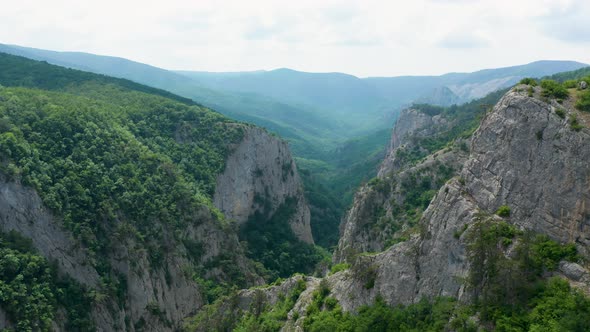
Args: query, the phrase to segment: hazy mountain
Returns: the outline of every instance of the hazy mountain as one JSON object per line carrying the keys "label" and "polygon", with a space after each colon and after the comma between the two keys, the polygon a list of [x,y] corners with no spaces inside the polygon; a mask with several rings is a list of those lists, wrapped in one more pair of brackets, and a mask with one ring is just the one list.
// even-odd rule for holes
{"label": "hazy mountain", "polygon": [[539,61],[525,65],[494,69],[488,69],[470,73],[451,73],[439,76],[411,76],[360,78],[342,73],[309,73],[286,69],[265,71],[218,73],[181,71],[174,72],[121,58],[76,52],[59,52],[9,45],[0,44],[0,51],[23,56],[64,66],[127,79],[166,90],[195,100],[234,118],[263,126],[275,131],[292,142],[296,154],[303,153],[308,157],[315,155],[318,147],[323,149],[336,147],[339,142],[390,126],[400,108],[415,101],[427,101],[432,104],[447,105],[466,102],[512,85],[525,76],[538,77],[581,68],[584,64],[568,61]]}
{"label": "hazy mountain", "polygon": [[283,68],[278,70],[237,73],[220,73],[180,71],[178,72],[194,79],[204,86],[221,91],[253,93],[267,96],[279,100],[297,104],[307,104],[331,113],[340,115],[349,114],[353,116],[368,112],[373,113],[387,105],[387,101],[374,86],[357,77],[341,73],[307,73]]}
{"label": "hazy mountain", "polygon": [[164,89],[199,102],[235,119],[249,122],[262,126],[276,132],[291,142],[296,153],[308,156],[315,153],[317,146],[332,146],[338,141],[346,139],[350,130],[343,130],[338,119],[327,119],[323,113],[307,107],[290,105],[267,97],[250,94],[226,93],[212,90],[202,86],[191,78],[163,69],[117,57],[103,56],[78,52],[60,52],[10,45],[0,44],[0,52],[4,52],[71,68],[132,80],[136,82],[159,88]]}
{"label": "hazy mountain", "polygon": [[[375,87],[384,97],[402,103],[410,103],[418,99],[427,100],[433,104],[450,105],[447,101],[448,93],[441,94],[441,88],[446,87],[454,94],[458,96],[456,103],[464,103],[477,98],[481,98],[494,91],[512,86],[524,77],[543,77],[557,73],[579,69],[589,65],[573,61],[538,61],[523,65],[492,69],[486,69],[470,73],[451,73],[439,76],[411,76],[389,77],[373,77],[364,79]],[[437,100],[436,95],[442,96],[443,100]]]}

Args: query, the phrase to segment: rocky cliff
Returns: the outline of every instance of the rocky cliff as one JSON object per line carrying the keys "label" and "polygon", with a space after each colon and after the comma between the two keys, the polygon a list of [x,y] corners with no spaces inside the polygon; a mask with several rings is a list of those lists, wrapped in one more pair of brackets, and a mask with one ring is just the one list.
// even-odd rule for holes
{"label": "rocky cliff", "polygon": [[[381,252],[345,255],[346,247],[366,251],[380,248],[371,243],[380,237],[365,230],[379,220],[360,212],[369,210],[395,196],[385,195],[387,199],[371,193],[374,189],[367,185],[360,190],[344,224],[344,229],[335,260],[351,262],[350,268],[326,277],[323,282],[345,311],[354,311],[363,305],[372,305],[379,296],[391,305],[415,303],[422,298],[449,296],[468,302],[473,294],[464,285],[470,269],[466,248],[471,227],[481,220],[498,221],[502,218],[494,214],[500,205],[510,206],[512,213],[506,221],[520,228],[544,234],[561,243],[575,243],[579,253],[588,258],[590,171],[587,162],[590,150],[584,147],[590,142],[587,117],[571,107],[572,99],[561,103],[540,98],[538,87],[530,97],[524,87],[516,87],[508,93],[485,116],[470,142],[469,153],[460,152],[447,161],[461,166],[453,178],[442,185],[422,215],[417,230],[408,234],[406,238]],[[580,264],[562,261],[554,273],[568,279],[571,284],[587,292],[590,288],[588,269]],[[306,307],[313,303],[311,298],[302,296],[296,304],[285,326],[284,330],[301,330]],[[416,165],[390,174],[389,183],[422,164],[432,162],[432,155]],[[394,130],[393,149],[404,145],[398,130]],[[580,129],[570,125],[575,117],[587,127]],[[451,151],[439,151],[436,158],[455,153]],[[384,163],[390,172],[395,163]],[[317,281],[309,286],[318,289],[321,283]],[[381,179],[389,179],[380,174]],[[413,116],[420,119],[424,116]]]}
{"label": "rocky cliff", "polygon": [[340,241],[334,256],[334,262],[344,262],[361,252],[379,252],[396,243],[408,238],[416,229],[416,223],[424,206],[429,200],[415,197],[415,188],[421,188],[420,195],[431,195],[442,186],[442,184],[459,171],[467,156],[464,142],[460,140],[447,148],[418,161],[408,160],[408,152],[422,149],[417,143],[417,139],[428,137],[445,130],[450,124],[448,120],[440,115],[430,115],[415,109],[407,109],[402,112],[393,130],[388,153],[381,165],[377,177],[364,186],[356,193],[354,201],[340,226]]}
{"label": "rocky cliff", "polygon": [[[471,139],[469,157],[452,160],[466,160],[458,176],[443,185],[430,203],[420,221],[420,231],[415,233],[406,241],[396,244],[382,253],[357,256],[350,270],[328,277],[333,293],[345,310],[353,310],[364,304],[371,304],[379,294],[390,304],[409,304],[423,297],[450,296],[465,300],[464,280],[469,268],[466,256],[464,233],[474,222],[486,216],[493,219],[494,212],[502,205],[510,206],[512,212],[509,222],[521,228],[544,234],[561,243],[574,242],[582,254],[588,255],[590,212],[590,170],[588,166],[590,134],[588,128],[578,129],[571,127],[573,117],[583,122],[584,115],[571,108],[571,99],[560,104],[553,100],[541,100],[538,87],[530,97],[524,87],[517,87],[505,95],[492,110],[487,113]],[[370,243],[358,244],[363,238],[358,231],[352,236],[346,233],[367,223],[364,216],[354,210],[370,203],[362,188],[345,223],[343,236],[339,245],[337,261],[344,261],[347,257],[341,253],[346,247],[371,248]],[[394,136],[392,145],[394,149],[400,146],[400,136]],[[568,262],[566,270],[586,271],[578,265],[570,269]],[[588,272],[571,273],[577,279]],[[371,288],[364,287],[371,278]]]}
{"label": "rocky cliff", "polygon": [[286,142],[271,136],[261,128],[249,127],[242,140],[227,159],[224,172],[218,176],[214,200],[215,205],[224,213],[226,217],[242,224],[257,212],[266,214],[270,218],[287,198],[294,198],[296,202],[296,211],[289,220],[289,225],[297,238],[307,243],[313,243],[310,225],[310,210],[304,197],[302,183]]}
{"label": "rocky cliff", "polygon": [[[48,260],[56,262],[60,274],[71,278],[93,293],[108,295],[92,304],[91,318],[99,331],[125,330],[170,331],[180,328],[183,319],[196,313],[206,302],[203,286],[195,281],[193,274],[198,270],[201,277],[221,281],[231,278],[228,271],[238,271],[245,286],[259,284],[263,281],[254,271],[251,261],[246,259],[234,229],[220,222],[208,208],[204,206],[190,215],[188,225],[181,232],[166,224],[153,220],[153,227],[160,230],[164,243],[155,244],[167,252],[161,264],[155,265],[153,261],[153,248],[133,236],[126,235],[125,216],[119,216],[118,225],[110,235],[112,246],[108,252],[108,262],[114,275],[118,275],[126,292],[118,300],[110,297],[102,279],[104,275],[95,264],[95,253],[88,249],[70,232],[62,224],[62,219],[45,207],[41,198],[34,189],[23,185],[16,179],[0,174],[0,229],[4,232],[14,231],[31,240],[35,249]],[[297,200],[297,211],[289,222],[293,231],[303,241],[313,243],[309,226],[309,209],[303,196],[301,184],[287,145],[258,128],[245,127],[244,138],[233,150],[226,163],[225,171],[218,176],[215,203],[226,214],[226,218],[242,223],[252,214],[263,206],[258,205],[257,197],[263,197],[271,203],[271,213],[290,196]],[[0,309],[0,328],[15,323],[9,321],[4,312]],[[61,331],[66,327],[59,321],[53,328]],[[201,250],[196,262],[194,255],[195,246]]]}
{"label": "rocky cliff", "polygon": [[[302,331],[308,308],[321,293],[335,298],[344,311],[355,311],[364,305],[372,305],[379,298],[392,305],[417,303],[420,299],[446,296],[469,302],[474,294],[466,285],[470,269],[467,247],[477,224],[506,222],[521,230],[528,230],[545,235],[561,243],[574,243],[582,256],[588,257],[590,186],[589,149],[585,148],[590,140],[589,117],[573,109],[571,99],[560,103],[540,97],[539,87],[530,92],[528,88],[517,86],[502,97],[492,110],[488,111],[466,145],[462,138],[433,154],[411,162],[405,159],[403,149],[412,147],[414,138],[449,128],[444,121],[414,110],[406,110],[393,133],[390,153],[378,177],[360,189],[342,227],[341,239],[334,260],[347,263],[342,270],[321,278],[306,278],[306,290],[298,294],[297,299],[281,317],[282,331]],[[210,317],[214,320],[224,316],[245,317],[244,313],[256,313],[259,307],[271,313],[281,297],[276,293],[288,294],[293,288],[294,279],[288,279],[283,284],[263,289],[240,291],[235,298],[218,302]],[[578,263],[560,261],[554,272],[545,275],[559,275],[587,293],[590,289],[590,274],[588,268]],[[426,187],[418,190],[423,193],[433,191],[432,197],[426,194],[425,210],[415,215],[399,214],[399,205],[412,200],[412,193],[403,183],[410,185],[424,183]],[[512,212],[509,217],[495,215],[499,206],[509,206]],[[584,126],[571,126],[575,119]],[[409,205],[419,211],[420,205]],[[428,180],[416,180],[424,175]]]}
{"label": "rocky cliff", "polygon": [[410,149],[416,147],[412,139],[431,136],[437,132],[441,131],[449,125],[447,119],[439,115],[430,115],[416,109],[410,108],[402,111],[395,124],[392,133],[387,154],[380,167],[377,175],[381,178],[385,177],[387,174],[399,170],[404,163],[404,159],[399,156],[399,148]]}

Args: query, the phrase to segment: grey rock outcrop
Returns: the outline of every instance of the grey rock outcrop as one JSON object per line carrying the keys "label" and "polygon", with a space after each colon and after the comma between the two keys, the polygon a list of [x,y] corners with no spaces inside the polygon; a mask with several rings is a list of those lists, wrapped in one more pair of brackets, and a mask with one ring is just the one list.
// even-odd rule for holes
{"label": "grey rock outcrop", "polygon": [[462,173],[467,183],[467,190],[484,210],[493,212],[501,205],[510,205],[512,221],[519,226],[545,234],[560,242],[575,242],[581,244],[580,249],[588,248],[590,244],[590,169],[588,165],[590,158],[590,136],[587,129],[573,131],[569,124],[569,119],[575,111],[570,109],[565,120],[555,114],[555,110],[564,106],[556,103],[550,104],[528,96],[514,90],[505,96],[483,120],[479,130],[473,136],[471,156]]}
{"label": "grey rock outcrop", "polygon": [[388,173],[393,172],[399,169],[401,164],[397,154],[398,148],[404,145],[411,145],[411,139],[414,137],[425,137],[430,136],[444,128],[449,123],[440,115],[432,116],[418,110],[410,108],[403,110],[397,120],[392,133],[387,155],[381,165],[378,174],[379,177],[384,177]]}
{"label": "grey rock outcrop", "polygon": [[[565,101],[563,105],[553,101],[545,102],[527,95],[526,89],[517,87],[506,94],[484,118],[472,138],[469,156],[459,176],[449,181],[438,191],[421,219],[422,231],[405,242],[397,244],[382,253],[358,256],[351,269],[328,277],[332,287],[332,295],[338,299],[345,310],[354,310],[364,304],[371,304],[378,294],[391,304],[410,304],[423,297],[450,296],[465,300],[470,300],[461,280],[466,277],[469,270],[466,254],[464,235],[472,223],[485,215],[491,216],[500,205],[509,205],[513,211],[508,221],[520,227],[544,234],[560,242],[575,242],[582,254],[588,257],[590,230],[590,168],[588,164],[590,157],[590,133],[588,129],[574,130],[569,121],[576,111],[571,107],[571,101]],[[583,267],[561,264],[562,273],[573,281],[581,279],[588,274]],[[363,224],[362,214],[347,221],[352,224]],[[556,108],[565,109],[566,117],[562,118],[555,113]],[[353,207],[366,203],[355,201]],[[399,136],[392,139],[399,142]]]}
{"label": "grey rock outcrop", "polygon": [[187,322],[198,332],[228,330],[233,330],[240,317],[247,313],[256,315],[264,311],[272,310],[274,306],[280,302],[290,298],[297,294],[296,303],[288,312],[286,325],[280,331],[304,331],[299,327],[302,325],[307,305],[311,301],[313,292],[318,286],[320,279],[312,277],[305,277],[301,275],[296,275],[285,280],[281,283],[277,285],[241,290],[236,293],[217,302],[208,310],[202,312],[191,322]]}
{"label": "grey rock outcrop", "polygon": [[[408,227],[404,223],[404,218],[395,213],[396,209],[403,205],[406,199],[405,188],[417,178],[427,180],[429,185],[436,190],[452,175],[457,174],[463,166],[468,154],[466,150],[459,148],[466,142],[458,142],[451,148],[447,148],[429,156],[415,165],[408,165],[400,152],[406,149],[414,148],[414,139],[431,136],[451,125],[446,119],[439,115],[431,116],[414,109],[408,109],[403,111],[394,128],[387,156],[381,165],[376,181],[361,187],[356,194],[352,205],[341,223],[339,244],[334,254],[334,262],[344,262],[359,253],[366,252],[379,252],[384,250],[394,233],[399,228]],[[448,173],[442,174],[441,167]]]}
{"label": "grey rock outcrop", "polygon": [[270,136],[267,132],[262,129],[250,126],[246,131],[243,139],[227,159],[224,172],[218,176],[214,200],[214,204],[230,219],[234,220],[240,224],[244,223],[256,212],[265,213],[270,216],[289,198],[294,198],[297,204],[296,211],[288,222],[292,230],[299,239],[308,243],[313,243],[310,224],[310,211],[303,194],[302,184],[287,144],[278,138]]}

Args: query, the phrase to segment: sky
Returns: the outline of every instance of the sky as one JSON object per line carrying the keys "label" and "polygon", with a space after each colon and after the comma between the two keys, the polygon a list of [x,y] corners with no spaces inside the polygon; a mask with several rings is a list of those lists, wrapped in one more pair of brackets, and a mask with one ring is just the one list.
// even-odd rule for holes
{"label": "sky", "polygon": [[281,1],[259,0],[240,1],[218,0],[168,0],[164,1],[106,0],[97,1],[45,0],[0,0],[0,43],[63,51],[78,51],[122,57],[168,69],[208,71],[235,71],[268,70],[285,67],[308,72],[342,72],[360,76],[436,75],[451,72],[468,72],[481,69],[523,64],[538,60],[574,60],[590,64],[590,0],[423,0],[389,1],[367,0],[360,1],[302,0]]}

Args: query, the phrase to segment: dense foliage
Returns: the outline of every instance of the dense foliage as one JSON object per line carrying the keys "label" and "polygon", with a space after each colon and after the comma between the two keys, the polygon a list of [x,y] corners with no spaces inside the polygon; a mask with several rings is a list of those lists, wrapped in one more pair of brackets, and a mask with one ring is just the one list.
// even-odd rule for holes
{"label": "dense foliage", "polygon": [[[214,294],[219,288],[207,286],[214,281],[202,279],[207,270],[217,269],[219,278],[228,284],[244,286],[245,278],[234,263],[237,252],[230,251],[222,257],[217,256],[202,262],[202,244],[184,238],[186,226],[199,224],[204,218],[218,221],[218,227],[227,227],[222,214],[214,208],[211,199],[215,189],[216,176],[224,169],[226,157],[232,145],[241,140],[246,125],[235,123],[219,114],[177,98],[169,99],[167,93],[130,82],[62,68],[16,57],[0,56],[0,80],[3,86],[47,87],[58,91],[51,91],[17,87],[0,87],[0,173],[35,189],[43,200],[44,204],[63,220],[64,225],[88,251],[89,262],[101,276],[101,287],[96,290],[98,298],[108,297],[124,303],[126,280],[112,270],[108,258],[111,250],[127,240],[134,241],[139,248],[145,248],[152,269],[163,268],[168,255],[175,253],[177,243],[185,244],[189,258],[194,264],[195,276],[207,293]],[[75,302],[68,306],[76,309]]]}
{"label": "dense foliage", "polygon": [[579,80],[590,77],[590,67],[585,67],[577,70],[558,73],[550,76],[547,78],[560,82],[564,82],[570,80]]}
{"label": "dense foliage", "polygon": [[311,208],[311,224],[313,236],[317,244],[325,248],[334,247],[338,241],[338,229],[343,211],[352,201],[352,197],[360,184],[376,175],[378,166],[385,156],[386,144],[390,137],[390,129],[384,129],[369,135],[346,141],[336,148],[330,151],[326,151],[310,159],[302,158],[296,158],[297,164],[304,183],[306,197]]}
{"label": "dense foliage", "polygon": [[452,320],[452,327],[458,331],[476,331],[475,324],[468,319],[469,308],[462,306],[454,300],[449,298],[439,298],[431,302],[424,299],[415,304],[408,306],[398,306],[394,307],[387,305],[383,299],[378,297],[373,305],[359,307],[358,313],[344,312],[336,299],[329,296],[330,290],[326,283],[322,282],[314,293],[312,301],[307,309],[304,325],[304,330],[313,332],[350,331],[416,331],[444,331]]}
{"label": "dense foliage", "polygon": [[56,90],[60,91],[67,90],[78,85],[82,85],[89,82],[101,84],[110,84],[134,91],[143,92],[168,98],[188,104],[195,104],[192,100],[178,96],[166,91],[139,84],[131,81],[62,67],[49,64],[45,62],[32,61],[21,57],[0,52],[0,85],[36,88],[46,90]]}
{"label": "dense foliage", "polygon": [[[536,235],[529,232],[523,232],[504,222],[493,222],[482,216],[482,220],[471,226],[466,236],[468,243],[468,257],[471,266],[468,283],[475,299],[475,307],[484,321],[489,321],[501,331],[582,331],[580,327],[589,326],[590,320],[590,300],[577,291],[572,290],[567,282],[560,279],[545,281],[542,277],[545,272],[555,270],[561,260],[575,261],[579,259],[574,244],[561,245],[544,235]],[[509,259],[505,253],[511,246],[514,253]],[[543,317],[540,313],[550,311],[551,315]],[[556,302],[558,297],[563,297],[564,302]]]}
{"label": "dense foliage", "polygon": [[55,269],[42,257],[37,254],[33,248],[30,240],[22,237],[17,233],[13,231],[6,233],[0,233],[0,304],[7,314],[9,321],[15,324],[15,331],[52,331],[52,324],[58,308],[63,308],[68,318],[67,328],[72,331],[84,331],[91,330],[93,326],[89,316],[92,299],[81,286],[72,280],[62,277],[58,277]]}
{"label": "dense foliage", "polygon": [[564,85],[552,80],[542,80],[540,85],[542,89],[541,95],[544,97],[551,98],[564,99],[568,97],[569,93]]}
{"label": "dense foliage", "polygon": [[384,331],[399,332],[448,331],[467,332],[490,331],[515,332],[585,332],[590,324],[590,300],[580,292],[571,288],[567,282],[558,277],[537,283],[533,293],[520,307],[495,313],[492,321],[481,321],[481,307],[477,305],[467,305],[450,298],[437,298],[432,301],[423,299],[417,303],[406,306],[389,306],[379,297],[373,305],[360,307],[357,314],[344,312],[336,300],[328,296],[329,290],[323,294],[317,290],[304,323],[304,330],[312,332]]}
{"label": "dense foliage", "polygon": [[109,245],[105,236],[106,230],[116,225],[108,224],[123,214],[129,226],[139,232],[138,237],[158,238],[160,231],[153,227],[152,220],[157,219],[178,227],[190,221],[189,211],[210,203],[209,198],[214,190],[216,174],[223,170],[227,144],[240,138],[241,127],[225,125],[226,120],[218,115],[195,106],[191,107],[158,97],[121,90],[115,87],[95,85],[91,90],[98,97],[90,99],[65,94],[23,89],[0,89],[0,117],[2,121],[0,132],[0,153],[3,157],[2,171],[36,188],[47,206],[63,216],[65,225],[88,246],[98,252]]}
{"label": "dense foliage", "polygon": [[[293,198],[287,198],[283,204],[279,206],[271,217],[268,213],[268,209],[256,212],[241,228],[239,238],[247,242],[247,255],[251,258],[262,263],[267,270],[267,280],[273,280],[279,277],[288,277],[297,272],[312,273],[316,264],[326,258],[323,251],[298,239],[290,228],[289,220],[296,211],[297,200]],[[262,206],[269,205],[268,198],[260,198]]]}

